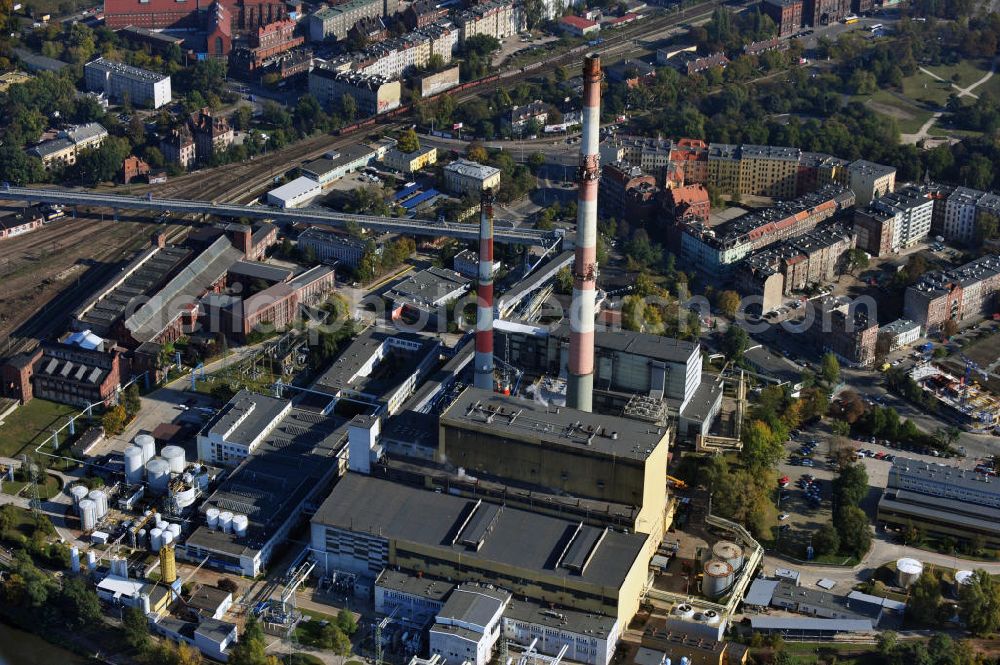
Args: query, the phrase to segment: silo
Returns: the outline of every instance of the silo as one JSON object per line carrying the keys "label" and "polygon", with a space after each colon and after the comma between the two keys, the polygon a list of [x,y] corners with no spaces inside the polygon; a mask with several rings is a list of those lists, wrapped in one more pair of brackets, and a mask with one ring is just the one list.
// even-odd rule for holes
{"label": "silo", "polygon": [[151,611],[150,602],[150,598],[148,594],[141,594],[140,599],[142,611],[144,615],[148,615]]}
{"label": "silo", "polygon": [[217,507],[211,507],[207,509],[205,514],[208,528],[213,530],[218,528],[218,523],[220,511]]}
{"label": "silo", "polygon": [[142,547],[145,542],[147,534],[146,529],[140,529],[137,533],[137,542],[136,547]]}
{"label": "silo", "polygon": [[901,558],[896,562],[897,572],[897,582],[899,587],[907,588],[913,585],[921,575],[923,570],[923,565],[918,560],[910,558]]}
{"label": "silo", "polygon": [[173,539],[176,541],[180,535],[181,531],[181,525],[176,523],[168,525],[168,531],[173,535]]}
{"label": "silo", "polygon": [[233,513],[229,511],[224,511],[219,514],[219,529],[225,533],[230,533],[232,528]]}
{"label": "silo", "polygon": [[184,449],[178,446],[171,445],[164,447],[161,451],[161,457],[169,463],[170,472],[176,474],[181,474],[184,470],[186,465],[186,461]]}
{"label": "silo", "polygon": [[162,530],[158,528],[155,528],[150,531],[150,547],[153,552],[157,552],[160,550],[162,543]]}
{"label": "silo", "polygon": [[95,529],[97,522],[97,507],[95,502],[91,499],[83,499],[78,503],[78,508],[81,521],[81,527],[83,531],[91,531]]}
{"label": "silo", "polygon": [[88,550],[86,557],[87,563],[88,571],[92,573],[96,571],[97,566],[96,561],[96,554],[94,550]]}
{"label": "silo", "polygon": [[961,588],[973,584],[974,578],[974,572],[969,570],[960,570],[955,573],[954,580],[954,593],[956,597],[960,594]]}
{"label": "silo", "polygon": [[79,548],[75,545],[71,547],[71,569],[73,573],[79,573],[81,568],[80,555]]}
{"label": "silo", "polygon": [[173,545],[169,543],[165,543],[160,551],[160,557],[161,579],[164,583],[170,585],[177,579],[175,554]]}
{"label": "silo", "polygon": [[126,448],[124,452],[124,459],[126,482],[131,485],[136,484],[142,481],[143,473],[143,452],[141,447],[133,445]]}
{"label": "silo", "polygon": [[85,485],[75,485],[70,488],[70,493],[72,497],[74,505],[78,507],[80,500],[87,498],[88,490]]}
{"label": "silo", "polygon": [[744,561],[744,554],[742,548],[734,542],[728,541],[719,541],[712,547],[713,558],[729,563],[732,567],[734,572],[738,572],[742,569]]}
{"label": "silo", "polygon": [[135,445],[139,446],[142,451],[143,464],[149,463],[148,462],[155,457],[155,439],[151,436],[147,434],[142,434],[135,437],[134,441]]}
{"label": "silo", "polygon": [[706,563],[703,570],[703,576],[702,591],[705,596],[712,599],[721,597],[732,585],[734,578],[734,574],[733,567],[727,562],[713,559]]}
{"label": "silo", "polygon": [[172,544],[174,540],[174,535],[169,531],[163,531],[161,535],[161,548],[168,545]]}
{"label": "silo", "polygon": [[90,492],[88,498],[94,502],[96,506],[96,516],[98,520],[102,519],[108,512],[108,497],[106,492],[99,489],[95,489]]}
{"label": "silo", "polygon": [[170,467],[168,462],[160,458],[153,458],[146,464],[147,478],[149,484],[150,490],[157,494],[163,494],[167,492],[169,483],[169,477]]}
{"label": "silo", "polygon": [[246,515],[239,514],[233,516],[232,523],[232,529],[235,534],[240,537],[246,537],[249,520]]}

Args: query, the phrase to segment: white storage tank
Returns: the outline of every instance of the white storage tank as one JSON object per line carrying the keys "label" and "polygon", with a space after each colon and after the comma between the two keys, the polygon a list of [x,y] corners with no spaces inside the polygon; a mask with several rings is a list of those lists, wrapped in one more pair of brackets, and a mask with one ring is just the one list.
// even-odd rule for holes
{"label": "white storage tank", "polygon": [[108,513],[108,498],[107,494],[104,490],[96,489],[90,492],[88,498],[92,500],[96,505],[96,514],[98,520],[103,518]]}
{"label": "white storage tank", "polygon": [[173,500],[179,509],[183,509],[188,507],[194,503],[196,496],[196,491],[193,485],[182,483],[179,488],[172,491],[172,496]]}
{"label": "white storage tank", "polygon": [[161,536],[161,546],[166,546],[171,544],[174,540],[174,534],[169,531],[164,531]]}
{"label": "white storage tank", "polygon": [[158,528],[155,528],[150,531],[150,547],[153,552],[158,552],[162,545],[162,530]]}
{"label": "white storage tank", "polygon": [[240,537],[246,537],[249,521],[246,515],[239,514],[233,516],[232,523],[232,529],[235,534]]}
{"label": "white storage tank", "polygon": [[207,523],[209,529],[214,529],[218,528],[219,517],[220,515],[220,510],[215,507],[211,507],[207,509],[205,514]]}
{"label": "white storage tank", "polygon": [[74,505],[78,507],[80,500],[87,498],[89,491],[85,485],[75,485],[70,488],[70,494],[73,500]]}
{"label": "white storage tank", "polygon": [[732,586],[734,579],[734,571],[732,566],[728,562],[713,559],[706,563],[703,570],[703,576],[702,591],[705,596],[713,599],[721,597]]}
{"label": "white storage tank", "polygon": [[161,451],[161,457],[169,463],[170,472],[176,474],[182,474],[186,466],[186,461],[184,449],[178,446],[172,445],[164,447]]}
{"label": "white storage tank", "polygon": [[73,573],[79,573],[81,568],[80,557],[80,552],[78,547],[74,545],[71,548],[71,569]]}
{"label": "white storage tank", "polygon": [[730,541],[719,541],[712,547],[713,558],[729,563],[735,572],[739,572],[743,568],[744,558],[743,549],[735,543]]}
{"label": "white storage tank", "polygon": [[153,458],[146,464],[147,478],[151,491],[158,494],[163,494],[167,492],[169,483],[170,466],[168,462],[160,458]]}
{"label": "white storage tank", "polygon": [[168,531],[172,534],[175,541],[177,540],[180,535],[181,531],[181,525],[176,523],[168,525]]}
{"label": "white storage tank", "polygon": [[96,554],[94,550],[88,550],[86,556],[88,571],[92,572],[96,571]]}
{"label": "white storage tank", "polygon": [[909,558],[901,558],[896,562],[897,572],[897,582],[899,587],[907,588],[913,585],[923,572],[923,567],[922,563],[915,559]]}
{"label": "white storage tank", "polygon": [[233,513],[229,511],[224,511],[219,514],[219,529],[225,533],[230,533],[232,529],[232,525]]}
{"label": "white storage tank", "polygon": [[126,480],[128,484],[133,485],[142,482],[144,461],[143,458],[143,451],[140,446],[132,445],[125,449],[124,454],[124,461]]}
{"label": "white storage tank", "polygon": [[81,523],[81,527],[83,531],[92,531],[96,528],[97,522],[97,507],[95,501],[89,499],[83,499],[79,502],[78,507]]}
{"label": "white storage tank", "polygon": [[151,435],[145,434],[140,434],[134,438],[135,445],[139,446],[142,451],[142,459],[144,465],[154,458],[155,454],[155,440]]}

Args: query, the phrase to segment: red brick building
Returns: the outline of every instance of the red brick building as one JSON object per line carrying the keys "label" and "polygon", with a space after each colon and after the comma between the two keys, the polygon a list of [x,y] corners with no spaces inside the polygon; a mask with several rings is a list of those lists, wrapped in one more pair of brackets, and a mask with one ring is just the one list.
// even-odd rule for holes
{"label": "red brick building", "polygon": [[666,190],[663,197],[663,210],[673,221],[678,222],[700,221],[708,224],[710,213],[710,202],[707,189],[702,184],[693,184]]}
{"label": "red brick building", "polygon": [[231,331],[237,338],[244,338],[255,330],[269,326],[279,330],[287,328],[297,320],[300,306],[317,302],[322,295],[333,289],[335,273],[328,266],[317,266],[286,283],[278,283],[231,306],[227,311],[228,321],[227,331]]}
{"label": "red brick building", "polygon": [[149,165],[140,158],[136,156],[128,156],[123,163],[123,180],[124,184],[128,184],[135,178],[148,175],[150,171]]}
{"label": "red brick building", "polygon": [[803,24],[803,0],[763,0],[761,4],[761,11],[772,19],[778,28],[778,36],[787,37],[796,33]]}
{"label": "red brick building", "polygon": [[[208,12],[213,2],[206,0],[104,0],[105,24],[112,29],[119,29],[128,26],[150,29],[204,29],[210,19]],[[259,27],[288,17],[288,4],[279,0],[223,0],[223,5],[229,16],[233,31],[251,31]]]}
{"label": "red brick building", "polygon": [[228,56],[232,48],[232,17],[229,10],[219,2],[215,2],[209,9],[209,14],[207,28],[206,47],[209,57],[222,58]]}
{"label": "red brick building", "polygon": [[[650,196],[656,193],[657,182],[654,176],[644,174],[640,167],[624,162],[616,162],[602,165],[602,174],[600,182],[599,204],[605,215],[632,221],[628,214],[629,210],[646,215],[645,207],[650,204]],[[641,188],[641,192],[630,197],[630,190]]]}
{"label": "red brick building", "polygon": [[447,8],[438,6],[433,0],[415,0],[403,13],[403,21],[407,28],[411,30],[426,26],[437,21],[447,17]]}
{"label": "red brick building", "polygon": [[56,342],[43,342],[33,352],[16,356],[0,369],[3,380],[3,394],[25,403],[36,397],[65,404],[84,406],[100,402],[109,404],[113,402],[120,383],[121,354],[117,347],[107,351]]}

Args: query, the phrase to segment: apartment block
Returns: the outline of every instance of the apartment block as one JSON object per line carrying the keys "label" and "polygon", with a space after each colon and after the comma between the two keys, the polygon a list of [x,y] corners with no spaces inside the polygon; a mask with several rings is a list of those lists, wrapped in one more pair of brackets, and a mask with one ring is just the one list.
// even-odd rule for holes
{"label": "apartment block", "polygon": [[100,147],[108,135],[106,129],[98,123],[94,122],[70,128],[61,132],[57,138],[45,141],[28,150],[28,154],[40,158],[46,171],[54,169],[59,170],[74,165],[81,151]]}
{"label": "apartment block", "polygon": [[453,53],[458,43],[459,31],[451,22],[441,21],[410,32],[401,36],[370,45],[356,57],[353,68],[358,72],[368,76],[377,75],[390,80],[398,78],[415,68],[425,67],[432,55],[438,55],[446,64],[451,62]]}
{"label": "apartment block", "polygon": [[322,41],[328,38],[340,40],[346,38],[348,31],[362,18],[391,16],[398,11],[398,0],[350,0],[344,3],[322,8],[310,15],[308,21],[309,36],[312,41]]}
{"label": "apartment block", "polygon": [[789,37],[797,32],[803,23],[803,0],[763,0],[760,5],[761,12],[770,17],[778,28],[778,36],[783,37]]}
{"label": "apartment block", "polygon": [[401,85],[398,80],[389,80],[379,75],[366,75],[355,72],[341,72],[318,65],[310,71],[308,82],[309,91],[325,109],[336,108],[345,94],[355,99],[359,115],[371,116],[387,112],[400,107]]}
{"label": "apartment block", "polygon": [[974,318],[994,313],[997,305],[996,294],[1000,287],[1000,255],[987,255],[953,270],[933,272],[923,275],[917,283],[907,288],[904,298],[904,316],[921,325],[928,334],[938,331],[948,319],[960,325]]}
{"label": "apartment block", "polygon": [[519,21],[520,13],[512,2],[505,2],[501,0],[494,0],[480,4],[475,4],[457,14],[455,18],[455,24],[460,32],[460,38],[462,42],[476,35],[487,35],[501,41],[515,35],[519,32]]}
{"label": "apartment block", "polygon": [[103,92],[110,98],[120,103],[127,101],[135,105],[149,107],[156,109],[169,103],[171,99],[171,80],[169,76],[116,62],[100,58],[85,64],[85,79],[87,91]]}
{"label": "apartment block", "polygon": [[448,165],[444,168],[445,186],[450,192],[461,195],[468,194],[477,195],[485,190],[499,187],[501,176],[500,170],[494,167],[463,159],[458,159]]}
{"label": "apartment block", "polygon": [[801,151],[796,148],[773,146],[743,145],[740,150],[740,193],[745,195],[764,196],[774,198],[794,198],[797,188],[797,182]]}
{"label": "apartment block", "polygon": [[866,206],[874,199],[893,191],[895,187],[895,179],[896,171],[895,167],[882,165],[864,160],[857,160],[848,164],[843,174],[841,182],[855,193],[858,206]]}

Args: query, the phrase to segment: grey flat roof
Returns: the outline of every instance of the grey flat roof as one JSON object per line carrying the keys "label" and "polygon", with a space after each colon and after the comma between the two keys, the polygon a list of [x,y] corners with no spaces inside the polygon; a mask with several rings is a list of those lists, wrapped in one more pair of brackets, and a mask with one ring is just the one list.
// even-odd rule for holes
{"label": "grey flat roof", "polygon": [[455,589],[437,614],[438,619],[442,617],[454,620],[485,626],[510,597],[509,593],[501,589],[492,589],[482,586],[469,584],[461,586]]}
{"label": "grey flat roof", "polygon": [[231,593],[213,586],[201,585],[191,593],[190,597],[186,602],[186,606],[215,613],[220,606],[231,596]]}
{"label": "grey flat roof", "polygon": [[697,422],[704,422],[712,408],[717,404],[723,393],[723,387],[721,383],[717,382],[718,376],[708,373],[703,373],[702,380],[680,413],[680,417]]}
{"label": "grey flat roof", "polygon": [[887,482],[888,489],[896,489],[979,505],[1000,510],[1000,483],[970,469],[965,469],[903,457],[896,457],[893,462]]}
{"label": "grey flat roof", "polygon": [[323,158],[319,158],[304,164],[301,168],[304,173],[310,173],[320,176],[341,167],[346,164],[353,162],[367,155],[374,157],[376,152],[374,148],[363,144],[354,144],[338,149],[338,155],[335,159]]}
{"label": "grey flat roof", "polygon": [[424,548],[449,551],[470,566],[489,562],[508,569],[515,568],[552,577],[571,579],[614,589],[620,588],[645,544],[646,535],[608,530],[591,554],[588,565],[580,572],[572,572],[556,564],[571,542],[580,522],[504,507],[497,516],[491,532],[485,535],[477,551],[456,543],[456,532],[461,535],[466,521],[475,513],[477,501],[365,476],[350,472],[340,481],[313,517],[313,522],[350,531],[377,535],[405,549],[407,542]]}
{"label": "grey flat roof", "polygon": [[753,629],[819,632],[868,632],[874,630],[871,619],[856,620],[767,616],[750,616],[750,622]]}
{"label": "grey flat roof", "polygon": [[[242,389],[206,423],[202,430],[202,435],[217,434],[225,437],[228,442],[248,445],[270,423],[274,421],[288,405],[289,401],[255,393]],[[227,437],[225,433],[234,429]]]}
{"label": "grey flat roof", "polygon": [[235,625],[230,623],[208,617],[203,617],[200,621],[195,629],[196,633],[203,635],[215,642],[220,643],[234,631]]}
{"label": "grey flat roof", "polygon": [[[360,335],[341,353],[337,357],[314,383],[314,389],[335,394],[343,390],[354,390],[359,392],[384,394],[411,376],[422,358],[437,343],[417,335],[388,329],[372,327],[366,330]],[[404,361],[393,368],[387,363],[380,361],[374,371],[368,376],[358,376],[362,369],[391,337],[420,344],[419,351],[402,350],[405,355]],[[383,366],[389,370],[383,372]]]}
{"label": "grey flat roof", "polygon": [[274,282],[285,282],[292,274],[292,270],[289,269],[260,262],[250,261],[237,261],[229,270],[230,274],[248,277],[252,279],[258,278]]}
{"label": "grey flat roof", "polygon": [[852,607],[849,599],[845,596],[838,596],[822,590],[799,586],[785,581],[779,581],[772,594],[772,602],[782,601],[797,604],[804,603],[811,607],[821,607],[833,611],[850,614],[860,619],[865,618],[876,620],[880,612],[880,608],[863,603],[859,603]]}
{"label": "grey flat roof", "polygon": [[[622,330],[614,332],[596,332],[595,337],[595,346],[600,349],[617,351],[638,355],[652,359],[675,363],[686,363],[692,356],[700,351],[700,343],[645,333]],[[569,321],[563,320],[551,335],[568,342],[570,330]]]}
{"label": "grey flat roof", "polygon": [[743,602],[745,605],[763,607],[770,605],[772,599],[775,591],[779,583],[777,580],[757,579],[752,582]]}
{"label": "grey flat roof", "polygon": [[510,601],[504,613],[504,617],[551,628],[555,630],[565,630],[607,639],[615,630],[617,619],[613,617],[562,607],[552,607],[548,604],[544,605],[514,597]]}
{"label": "grey flat roof", "polygon": [[376,586],[420,597],[443,604],[445,599],[455,588],[454,584],[438,579],[423,577],[417,577],[404,572],[386,568],[381,572],[376,580]]}
{"label": "grey flat roof", "polygon": [[450,269],[432,267],[412,274],[402,281],[392,286],[390,292],[391,296],[419,303],[428,301],[433,302],[454,291],[461,288],[468,288],[471,284],[471,280]]}
{"label": "grey flat roof", "polygon": [[494,434],[520,439],[537,440],[558,446],[588,451],[598,454],[645,460],[667,435],[665,429],[639,421],[620,417],[580,411],[566,407],[549,407],[540,403],[471,387],[463,391],[440,417],[441,426],[484,429]]}
{"label": "grey flat roof", "polygon": [[473,642],[478,642],[482,635],[475,631],[463,627],[435,622],[430,629],[431,632],[449,634]]}

